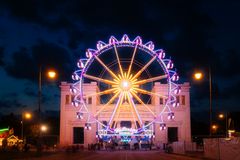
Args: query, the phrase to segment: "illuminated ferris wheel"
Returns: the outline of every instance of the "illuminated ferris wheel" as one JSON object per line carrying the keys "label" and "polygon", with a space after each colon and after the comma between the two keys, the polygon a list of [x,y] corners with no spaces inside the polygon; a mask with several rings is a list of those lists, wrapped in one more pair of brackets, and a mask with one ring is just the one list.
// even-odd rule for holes
{"label": "illuminated ferris wheel", "polygon": [[[98,40],[96,49],[87,49],[86,54],[86,58],[81,58],[78,62],[79,69],[73,73],[72,78],[74,81],[70,89],[75,96],[72,105],[78,108],[77,114],[77,118],[86,120],[85,129],[91,129],[91,124],[96,123],[104,133],[116,134],[118,132],[117,123],[123,118],[125,113],[134,124],[131,127],[132,134],[138,134],[145,133],[147,129],[155,123],[159,124],[160,130],[164,130],[166,127],[166,121],[174,118],[173,108],[179,105],[175,95],[180,93],[180,87],[175,83],[180,79],[174,68],[172,60],[165,58],[165,52],[161,49],[156,49],[152,41],[148,42],[144,44],[139,36],[131,41],[127,35],[125,35],[119,41],[112,35],[107,43]],[[85,99],[89,96],[98,96],[101,104],[99,108],[93,113]],[[96,81],[99,89],[95,94],[86,95],[84,88],[85,84],[92,81]],[[160,92],[154,91],[154,85],[157,82],[165,85],[165,89],[164,94]],[[157,105],[158,109],[151,107],[154,99],[158,99],[161,98],[164,102],[163,106]],[[143,122],[143,115],[147,114],[150,119],[147,124]],[[105,115],[104,121],[100,118]]]}

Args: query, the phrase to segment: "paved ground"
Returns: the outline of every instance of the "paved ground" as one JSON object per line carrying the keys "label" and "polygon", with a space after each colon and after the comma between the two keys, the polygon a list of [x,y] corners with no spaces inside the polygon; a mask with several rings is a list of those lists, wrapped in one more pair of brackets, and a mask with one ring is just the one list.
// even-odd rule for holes
{"label": "paved ground", "polygon": [[51,160],[98,160],[197,160],[202,158],[196,158],[179,155],[173,154],[168,154],[157,151],[117,151],[111,152],[101,151],[99,152],[88,152],[68,153],[59,153],[42,157],[34,158],[29,158],[32,160],[46,160],[44,159]]}

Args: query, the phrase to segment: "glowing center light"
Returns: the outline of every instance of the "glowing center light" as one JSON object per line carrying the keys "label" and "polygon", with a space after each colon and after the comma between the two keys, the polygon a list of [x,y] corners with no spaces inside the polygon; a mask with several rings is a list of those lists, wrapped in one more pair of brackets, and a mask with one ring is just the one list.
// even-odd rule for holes
{"label": "glowing center light", "polygon": [[122,80],[120,83],[120,88],[125,91],[130,89],[131,88],[131,84],[129,80]]}
{"label": "glowing center light", "polygon": [[123,81],[122,84],[124,88],[127,88],[129,85],[128,81]]}

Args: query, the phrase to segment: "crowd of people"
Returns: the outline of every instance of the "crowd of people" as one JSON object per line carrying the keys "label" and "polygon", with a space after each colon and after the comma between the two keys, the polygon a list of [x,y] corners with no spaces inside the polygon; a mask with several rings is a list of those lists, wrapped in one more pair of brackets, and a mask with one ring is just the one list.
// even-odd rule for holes
{"label": "crowd of people", "polygon": [[88,144],[88,150],[105,150],[109,151],[120,150],[138,150],[143,149],[148,150],[152,150],[153,145],[152,141],[139,141],[135,139],[127,141],[123,141],[116,139],[111,139],[107,141],[102,141],[101,139],[98,143],[92,144]]}

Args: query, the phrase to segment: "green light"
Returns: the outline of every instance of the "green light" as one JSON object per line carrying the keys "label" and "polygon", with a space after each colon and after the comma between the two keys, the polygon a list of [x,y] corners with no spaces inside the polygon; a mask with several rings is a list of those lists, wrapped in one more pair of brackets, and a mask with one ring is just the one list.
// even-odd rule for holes
{"label": "green light", "polygon": [[0,129],[0,132],[8,131],[10,129],[8,128],[2,128],[4,129]]}

